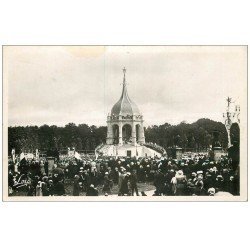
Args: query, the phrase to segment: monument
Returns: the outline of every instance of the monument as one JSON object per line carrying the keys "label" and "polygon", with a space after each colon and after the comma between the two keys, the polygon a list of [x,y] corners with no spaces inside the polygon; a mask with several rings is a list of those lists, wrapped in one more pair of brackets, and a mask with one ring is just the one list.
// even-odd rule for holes
{"label": "monument", "polygon": [[232,98],[228,97],[226,101],[227,101],[227,108],[226,113],[223,113],[224,123],[227,131],[228,139],[228,147],[229,149],[232,145],[231,142],[231,138],[230,134],[231,128],[233,124],[234,123],[238,124],[239,127],[240,125],[240,107],[239,105],[235,105],[235,109],[233,112],[231,109]]}
{"label": "monument", "polygon": [[215,130],[213,132],[213,145],[212,143],[213,157],[215,159],[212,159],[216,162],[220,161],[222,154],[222,149],[221,145],[219,141],[219,131]]}
{"label": "monument", "polygon": [[177,160],[179,163],[182,159],[182,148],[180,146],[180,135],[177,135],[174,139],[174,143],[175,145],[173,149],[174,153],[173,155],[176,160],[177,158]]}
{"label": "monument", "polygon": [[107,118],[107,126],[108,130],[107,137],[107,144],[111,145],[116,144],[123,145],[124,143],[131,142],[134,146],[138,143],[145,143],[144,131],[143,124],[143,117],[140,112],[136,104],[129,98],[127,90],[126,81],[126,70],[124,67],[123,72],[123,85],[122,94],[120,98],[116,104],[112,107],[111,114]]}
{"label": "monument", "polygon": [[145,140],[143,122],[144,122],[143,117],[138,107],[129,97],[127,89],[126,74],[126,70],[127,69],[123,68],[123,74],[122,93],[120,98],[117,103],[115,103],[107,117],[107,133],[106,144],[97,147],[96,152],[103,155],[116,156],[126,156],[130,157],[137,156],[139,157],[144,156],[159,156],[163,155],[159,152],[158,152],[151,147],[149,147],[145,144]]}

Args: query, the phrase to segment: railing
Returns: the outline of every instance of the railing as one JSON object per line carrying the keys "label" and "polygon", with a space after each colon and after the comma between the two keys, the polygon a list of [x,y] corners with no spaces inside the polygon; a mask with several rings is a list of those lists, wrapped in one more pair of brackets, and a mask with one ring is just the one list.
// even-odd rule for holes
{"label": "railing", "polygon": [[96,147],[95,152],[95,153],[99,154],[101,152],[99,150],[102,148],[104,144],[102,143]]}
{"label": "railing", "polygon": [[148,142],[150,143],[144,143],[143,145],[154,150],[159,153],[164,154],[166,154],[166,150],[162,147],[156,144],[152,143]]}

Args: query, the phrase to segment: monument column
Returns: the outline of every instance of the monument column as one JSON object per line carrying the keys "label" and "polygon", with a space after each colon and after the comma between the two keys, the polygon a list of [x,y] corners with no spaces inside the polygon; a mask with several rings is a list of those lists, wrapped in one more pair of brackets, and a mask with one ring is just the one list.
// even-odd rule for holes
{"label": "monument column", "polygon": [[143,122],[141,122],[139,130],[139,134],[138,141],[141,143],[145,143],[145,139],[144,132]]}
{"label": "monument column", "polygon": [[119,123],[119,145],[122,145],[123,144],[122,137],[122,124],[120,120]]}
{"label": "monument column", "polygon": [[226,124],[226,128],[228,140],[228,147],[229,149],[232,145],[231,143],[231,139],[230,130],[231,126],[227,126]]}
{"label": "monument column", "polygon": [[136,143],[136,124],[135,126],[134,122],[132,122],[132,145],[134,145],[135,147]]}
{"label": "monument column", "polygon": [[108,122],[107,127],[107,138],[106,142],[108,145],[112,145],[113,143],[113,138],[114,140],[113,136],[113,132],[112,125],[110,122]]}

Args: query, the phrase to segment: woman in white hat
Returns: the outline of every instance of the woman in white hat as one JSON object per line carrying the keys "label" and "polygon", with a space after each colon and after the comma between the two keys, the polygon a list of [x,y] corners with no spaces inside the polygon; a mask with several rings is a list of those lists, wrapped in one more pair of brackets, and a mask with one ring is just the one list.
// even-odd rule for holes
{"label": "woman in white hat", "polygon": [[176,195],[181,196],[186,194],[187,186],[187,180],[185,175],[184,175],[182,170],[178,170],[175,177],[176,179]]}

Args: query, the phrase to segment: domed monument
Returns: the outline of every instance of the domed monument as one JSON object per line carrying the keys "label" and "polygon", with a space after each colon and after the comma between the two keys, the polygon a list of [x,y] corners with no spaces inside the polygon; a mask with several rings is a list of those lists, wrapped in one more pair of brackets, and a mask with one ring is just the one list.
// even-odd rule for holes
{"label": "domed monument", "polygon": [[145,143],[144,131],[143,124],[143,117],[140,112],[136,104],[129,98],[127,90],[126,79],[126,70],[124,67],[123,72],[124,76],[123,77],[123,85],[122,94],[120,98],[116,104],[112,107],[111,114],[107,118],[107,125],[108,129],[107,138],[107,145],[117,144],[122,145],[130,142],[134,146],[138,143]]}
{"label": "domed monument", "polygon": [[145,144],[145,140],[143,122],[143,116],[140,111],[137,105],[129,98],[127,89],[126,76],[126,70],[124,67],[123,72],[122,94],[120,98],[117,103],[115,103],[107,117],[107,133],[106,144],[98,146],[96,150],[99,153],[103,155],[114,156],[126,156],[130,157],[137,156],[141,157],[144,156],[161,156],[162,154],[153,149],[153,143],[152,146]]}

